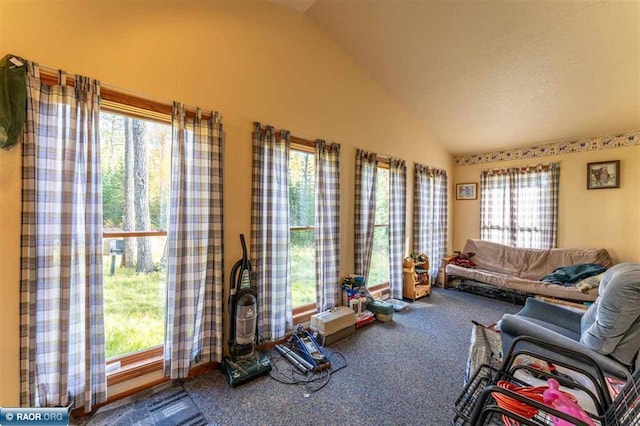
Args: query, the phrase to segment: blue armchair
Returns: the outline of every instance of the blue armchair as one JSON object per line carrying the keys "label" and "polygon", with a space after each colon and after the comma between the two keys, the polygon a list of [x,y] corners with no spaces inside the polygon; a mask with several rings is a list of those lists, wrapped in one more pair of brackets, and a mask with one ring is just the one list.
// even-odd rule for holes
{"label": "blue armchair", "polygon": [[[503,352],[507,353],[514,339],[520,335],[530,336],[588,356],[595,361],[605,374],[625,380],[629,378],[640,349],[640,263],[622,263],[612,267],[603,275],[599,288],[599,296],[584,314],[553,304],[531,298],[527,299],[524,308],[514,315],[506,314],[501,321]],[[567,355],[550,353],[546,350],[528,347],[533,351],[537,350],[544,355],[590,370],[582,362]],[[535,346],[530,342],[523,341],[522,345]]]}

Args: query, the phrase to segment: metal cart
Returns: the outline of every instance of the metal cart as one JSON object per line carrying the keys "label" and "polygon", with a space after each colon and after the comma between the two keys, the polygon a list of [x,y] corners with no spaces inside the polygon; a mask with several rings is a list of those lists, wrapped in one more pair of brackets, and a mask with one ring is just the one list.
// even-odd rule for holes
{"label": "metal cart", "polygon": [[[518,342],[533,342],[557,353],[574,356],[579,355],[558,347],[522,335],[519,341],[515,341],[501,368],[497,369],[486,365],[480,366],[454,403],[455,413],[453,425],[554,425],[554,418],[564,420],[568,424],[584,426],[589,424],[512,390],[514,388],[529,386],[527,382],[521,380],[522,373],[535,375],[544,379],[555,378],[564,388],[571,388],[588,396],[592,403],[593,410],[585,410],[594,424],[622,426],[640,426],[640,367],[629,377],[625,385],[617,396],[612,400],[604,375],[595,362],[589,359],[593,369],[586,370],[574,365],[568,365],[543,355],[526,350],[517,350]],[[521,355],[529,356],[570,369],[587,378],[589,383],[578,383],[570,378],[532,368],[527,365],[518,364],[514,361]],[[519,403],[528,409],[522,410],[512,410],[508,408]],[[506,398],[512,404],[503,404]],[[594,375],[590,370],[596,371]]]}

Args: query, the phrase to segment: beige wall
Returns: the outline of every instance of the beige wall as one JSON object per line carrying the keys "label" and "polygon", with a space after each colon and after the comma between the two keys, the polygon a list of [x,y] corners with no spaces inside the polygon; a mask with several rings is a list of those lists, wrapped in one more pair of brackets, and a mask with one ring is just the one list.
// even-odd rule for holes
{"label": "beige wall", "polygon": [[[481,170],[492,168],[555,162],[560,162],[559,217],[558,222],[558,247],[605,247],[617,262],[630,261],[640,261],[640,146],[629,147],[585,152],[523,160],[459,167],[453,167],[453,183],[479,182]],[[453,250],[462,250],[466,239],[471,237],[480,238],[480,200],[453,200]],[[586,190],[586,163],[608,160],[620,160],[621,175],[620,188],[612,189]]]}
{"label": "beige wall", "polygon": [[[353,272],[353,166],[356,147],[409,160],[408,212],[412,211],[412,160],[450,170],[451,158],[413,118],[307,18],[266,2],[144,1],[44,1],[0,0],[0,55],[12,53],[40,63],[91,77],[169,102],[173,100],[218,110],[223,114],[226,133],[225,166],[224,234],[229,238],[225,247],[226,272],[241,254],[237,236],[241,233],[250,234],[251,122],[258,121],[286,128],[298,135],[335,141],[342,145],[341,187],[341,273]],[[0,292],[3,296],[3,308],[0,314],[0,406],[15,406],[19,400],[19,297],[20,169],[19,147],[0,153],[0,271]]]}

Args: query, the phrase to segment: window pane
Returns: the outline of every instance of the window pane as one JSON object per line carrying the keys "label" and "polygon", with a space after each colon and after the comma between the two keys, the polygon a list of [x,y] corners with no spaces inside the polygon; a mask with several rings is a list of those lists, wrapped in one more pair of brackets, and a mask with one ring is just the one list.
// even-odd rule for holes
{"label": "window pane", "polygon": [[102,172],[103,176],[103,203],[104,231],[107,236],[104,240],[104,278],[106,353],[107,358],[118,356],[163,344],[164,336],[165,287],[165,254],[166,236],[125,237],[121,235],[110,238],[108,234],[139,231],[161,231],[167,228],[170,180],[171,125],[106,112],[102,112],[100,126]]}
{"label": "window pane", "polygon": [[389,264],[389,228],[385,226],[386,227],[376,227],[374,231],[374,236],[372,256],[369,276],[368,281],[368,285],[374,285],[389,282],[390,273]]}
{"label": "window pane", "polygon": [[389,173],[388,169],[382,168],[378,168],[377,173],[376,203],[375,224],[379,225],[381,224],[388,225],[389,221]]}
{"label": "window pane", "polygon": [[510,222],[509,189],[507,180],[497,180],[489,187],[485,187],[481,188],[482,193],[481,198],[483,203],[487,203],[486,208],[489,213],[483,217],[483,223],[481,224],[482,234],[482,238],[494,242],[504,244],[510,244],[511,225]]}
{"label": "window pane", "polygon": [[293,308],[316,302],[314,229],[315,219],[315,154],[295,150],[291,150],[289,160],[289,202],[291,227],[304,227],[308,229],[291,229],[290,236],[291,275],[292,293],[292,304]]}
{"label": "window pane", "polygon": [[135,266],[127,267],[122,265],[122,252],[120,248],[124,246],[125,238],[104,238],[104,297],[106,348],[106,358],[123,355],[163,344],[164,338],[165,290],[165,255],[166,237],[139,237],[126,239],[128,243],[138,246],[147,239],[152,249],[152,260],[157,269],[147,273],[138,273]]}
{"label": "window pane", "polygon": [[105,232],[163,230],[167,229],[170,182],[171,125],[128,117],[102,111],[100,126],[102,173],[103,177],[103,211]]}
{"label": "window pane", "polygon": [[314,236],[314,230],[292,230],[290,234],[291,271],[292,293],[292,304],[294,308],[300,306],[316,302],[315,273],[315,259]]}
{"label": "window pane", "polygon": [[290,219],[291,226],[314,226],[315,212],[315,159],[314,154],[292,150],[290,153],[289,175]]}
{"label": "window pane", "polygon": [[[540,215],[542,200],[544,192],[541,188],[533,184],[517,188],[516,217],[516,246],[527,248],[542,248],[542,221],[544,218]],[[540,182],[537,179],[535,183]]]}
{"label": "window pane", "polygon": [[369,272],[368,285],[374,285],[389,282],[390,273],[389,264],[389,175],[388,169],[379,167],[377,171],[376,203],[375,222],[374,237],[371,264]]}

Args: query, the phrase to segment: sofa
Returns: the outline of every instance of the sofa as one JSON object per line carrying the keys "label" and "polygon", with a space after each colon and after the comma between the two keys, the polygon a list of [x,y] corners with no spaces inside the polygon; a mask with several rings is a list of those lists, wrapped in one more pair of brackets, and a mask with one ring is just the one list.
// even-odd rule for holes
{"label": "sofa", "polygon": [[540,281],[546,276],[552,273],[558,268],[581,264],[598,264],[605,268],[612,266],[613,262],[607,251],[602,248],[577,248],[529,249],[513,247],[477,239],[468,239],[465,244],[463,254],[475,253],[470,259],[475,266],[465,267],[449,263],[445,267],[445,287],[462,282],[467,286],[475,283],[528,296],[535,295],[573,301],[586,302],[594,301],[598,295],[597,285],[587,289],[572,285],[561,285]]}

